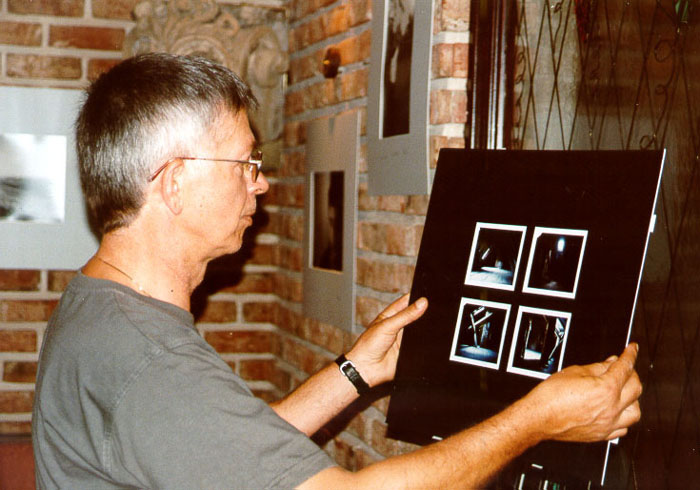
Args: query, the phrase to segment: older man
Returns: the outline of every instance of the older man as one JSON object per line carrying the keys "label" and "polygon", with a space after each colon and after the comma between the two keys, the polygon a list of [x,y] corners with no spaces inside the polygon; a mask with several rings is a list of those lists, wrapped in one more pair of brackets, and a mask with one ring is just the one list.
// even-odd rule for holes
{"label": "older man", "polygon": [[409,306],[405,296],[382,313],[345,356],[352,364],[342,372],[332,363],[284,399],[269,406],[257,398],[197,333],[189,310],[191,293],[202,280],[208,261],[238,250],[256,208],[256,196],[268,190],[246,112],[256,104],[248,88],[227,69],[205,60],[151,53],[126,60],[98,79],[91,87],[77,122],[77,141],[82,183],[92,224],[102,237],[99,249],[66,290],[48,326],[41,355],[32,428],[39,488],[245,488],[470,487],[481,485],[512,458],[543,439],[590,441],[622,436],[639,417],[638,397],[642,388],[634,371],[635,347],[603,363],[566,369],[545,381],[523,399],[483,424],[419,451],[383,461],[355,473],[342,470],[308,438],[358,396],[358,390],[393,379],[402,327],[420,316],[427,306],[424,298]]}

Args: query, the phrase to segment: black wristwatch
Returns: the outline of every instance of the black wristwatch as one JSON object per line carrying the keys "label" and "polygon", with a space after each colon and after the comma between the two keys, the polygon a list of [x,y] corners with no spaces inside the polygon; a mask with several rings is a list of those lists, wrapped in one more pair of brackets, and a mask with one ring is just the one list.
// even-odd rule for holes
{"label": "black wristwatch", "polygon": [[353,385],[357,389],[358,394],[363,395],[370,391],[370,387],[362,377],[355,367],[353,363],[344,356],[346,355],[340,355],[335,361],[341,372]]}

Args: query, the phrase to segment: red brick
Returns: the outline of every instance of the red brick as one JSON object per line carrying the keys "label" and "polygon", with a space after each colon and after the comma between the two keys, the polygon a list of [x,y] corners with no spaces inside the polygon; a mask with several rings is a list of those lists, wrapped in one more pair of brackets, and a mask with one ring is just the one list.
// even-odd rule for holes
{"label": "red brick", "polygon": [[345,101],[357,98],[364,97],[367,95],[368,79],[368,70],[364,69],[340,75],[340,81],[341,85],[340,90],[340,100]]}
{"label": "red brick", "polygon": [[276,307],[275,303],[265,302],[248,302],[243,305],[243,321],[248,322],[267,322],[272,323],[275,321]]}
{"label": "red brick", "polygon": [[66,80],[76,80],[80,78],[82,73],[80,58],[70,57],[29,55],[21,54],[8,53],[7,58],[7,76],[15,78],[50,78]]}
{"label": "red brick", "polygon": [[252,251],[252,255],[248,262],[254,264],[260,264],[271,265],[277,263],[277,247],[272,245],[262,244],[256,244]]}
{"label": "red brick", "polygon": [[33,270],[0,270],[0,290],[5,291],[34,291],[38,290],[40,278],[40,272]]}
{"label": "red brick", "polygon": [[414,269],[413,265],[385,262],[371,261],[363,258],[357,259],[357,283],[377,290],[390,292],[394,293],[405,292],[409,290],[411,285]]}
{"label": "red brick", "polygon": [[0,320],[10,322],[28,322],[47,321],[58,303],[57,300],[2,300],[0,303]]}
{"label": "red brick", "polygon": [[303,207],[304,203],[304,183],[298,183],[288,184],[283,182],[279,182],[272,185],[265,198],[265,203],[282,206]]}
{"label": "red brick", "polygon": [[94,81],[102,74],[106,72],[120,62],[122,60],[116,59],[91,59],[88,62],[87,72],[88,70],[87,76],[90,81]]}
{"label": "red brick", "polygon": [[440,24],[444,30],[452,31],[465,32],[468,30],[469,20],[469,3],[464,0],[441,0],[442,3]]}
{"label": "red brick", "polygon": [[272,276],[269,274],[264,274],[244,273],[240,281],[234,285],[228,286],[221,289],[220,292],[247,293],[267,293],[272,292]]}
{"label": "red brick", "polygon": [[426,216],[429,203],[429,195],[416,195],[414,196],[409,196],[406,208],[406,214]]}
{"label": "red brick", "polygon": [[132,12],[135,6],[143,0],[92,0],[92,15],[96,18],[103,18],[127,20],[132,20]]}
{"label": "red brick", "polygon": [[0,422],[0,434],[7,435],[29,435],[31,432],[31,422]]}
{"label": "red brick", "polygon": [[36,352],[37,340],[37,333],[32,330],[0,330],[0,352]]}
{"label": "red brick", "polygon": [[279,177],[286,177],[303,176],[305,169],[305,153],[298,151],[290,152],[282,154],[282,167],[279,172]]}
{"label": "red brick", "polygon": [[341,65],[346,65],[358,62],[369,58],[370,53],[371,31],[367,30],[357,36],[350,37],[343,40],[339,43],[336,46],[340,53],[341,59]]}
{"label": "red brick", "polygon": [[357,296],[356,301],[356,321],[367,328],[376,318],[389,304],[373,298],[364,296]]}
{"label": "red brick", "polygon": [[350,18],[349,14],[351,9],[350,5],[340,5],[324,15],[326,23],[325,30],[325,35],[328,37],[339,34],[348,30],[349,26]]}
{"label": "red brick", "polygon": [[271,359],[242,359],[239,363],[239,373],[242,378],[247,380],[272,381],[276,370],[275,360]]}
{"label": "red brick", "polygon": [[49,45],[55,47],[122,51],[125,35],[124,29],[82,26],[51,25],[49,32]]}
{"label": "red brick", "polygon": [[21,361],[5,361],[3,365],[3,381],[7,382],[30,383],[34,383],[36,379],[37,366],[37,362]]}
{"label": "red brick", "polygon": [[24,0],[8,0],[8,12],[18,14],[36,14],[51,15],[69,17],[79,17],[83,15],[84,4],[84,0],[34,0],[30,1]]}
{"label": "red brick", "polygon": [[305,103],[304,94],[304,90],[296,90],[298,91],[288,92],[285,96],[285,115],[290,116],[295,114],[299,114],[307,109],[304,104]]}
{"label": "red brick", "polygon": [[9,44],[25,46],[41,46],[42,31],[41,24],[35,23],[28,23],[4,21],[0,21],[0,44]]}
{"label": "red brick", "polygon": [[300,280],[281,274],[278,274],[275,282],[275,293],[281,298],[285,300],[297,302],[301,302],[303,298],[302,284]]}
{"label": "red brick", "polygon": [[405,256],[416,256],[417,254],[423,227],[420,225],[404,225],[377,223],[371,223],[361,222],[359,225],[359,242],[358,247],[361,249],[374,251],[384,253]]}
{"label": "red brick", "polygon": [[433,75],[438,78],[452,76],[454,60],[454,46],[451,44],[440,44],[433,47]]}
{"label": "red brick", "polygon": [[302,325],[300,335],[303,339],[307,340],[337,355],[339,355],[348,349],[350,341],[345,332],[331,325],[325,324],[314,319],[306,319]]}
{"label": "red brick", "polygon": [[257,388],[251,390],[254,396],[263,400],[268,404],[278,399],[275,393],[268,389],[261,389]]}
{"label": "red brick", "polygon": [[397,212],[404,212],[408,197],[406,196],[391,195],[383,196],[371,196],[368,192],[368,187],[366,183],[360,183],[358,191],[358,206],[360,210],[371,210]]}
{"label": "red brick", "polygon": [[276,349],[276,345],[272,333],[267,331],[211,331],[205,333],[205,339],[209,343],[220,353],[274,353]]}
{"label": "red brick", "polygon": [[235,322],[237,318],[237,304],[229,301],[219,301],[209,300],[204,310],[201,315],[197,320],[199,322],[225,323],[226,322]]}
{"label": "red brick", "polygon": [[288,309],[281,305],[280,305],[278,309],[277,326],[282,329],[292,334],[299,335],[303,327],[304,318],[296,312]]}
{"label": "red brick", "polygon": [[348,21],[350,26],[355,26],[367,22],[371,20],[371,0],[353,0],[350,4],[350,8],[349,17]]}
{"label": "red brick", "polygon": [[285,124],[283,133],[285,147],[291,147],[304,145],[306,141],[306,125],[304,122],[292,121]]}
{"label": "red brick", "polygon": [[467,117],[467,99],[466,92],[458,92],[456,91],[452,93],[451,104],[451,111],[450,122],[454,123],[465,124]]}
{"label": "red brick", "polygon": [[283,245],[278,245],[279,253],[279,259],[276,265],[278,265],[290,270],[301,271],[302,269],[303,256],[301,248],[288,246],[281,244]]}
{"label": "red brick", "polygon": [[308,35],[308,40],[310,44],[314,44],[322,40],[326,37],[326,24],[324,16],[320,16],[311,20],[307,23]]}
{"label": "red brick", "polygon": [[20,413],[31,412],[32,408],[34,392],[32,391],[9,391],[5,392],[0,392],[0,413]]}
{"label": "red brick", "polygon": [[469,49],[468,48],[468,44],[464,43],[456,43],[454,46],[453,65],[452,76],[458,78],[467,78],[469,61],[468,56]]}
{"label": "red brick", "polygon": [[282,340],[282,349],[281,358],[307,374],[312,374],[318,371],[332,361],[332,357],[328,355],[324,355],[316,352],[295,339],[287,338]]}
{"label": "red brick", "polygon": [[69,282],[77,275],[77,271],[49,271],[48,276],[48,290],[50,291],[59,292],[64,291]]}

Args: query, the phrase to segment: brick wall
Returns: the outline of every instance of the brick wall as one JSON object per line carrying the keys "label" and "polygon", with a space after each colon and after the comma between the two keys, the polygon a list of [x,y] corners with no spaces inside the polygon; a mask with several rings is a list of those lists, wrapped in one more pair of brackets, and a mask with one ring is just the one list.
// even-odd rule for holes
{"label": "brick wall", "polygon": [[[380,310],[401,293],[409,291],[429,196],[368,196],[365,128],[371,33],[371,0],[292,0],[290,4],[289,44],[290,58],[289,84],[286,97],[283,166],[281,171],[272,176],[272,188],[264,203],[270,218],[267,231],[278,237],[280,251],[275,289],[279,298],[276,322],[280,329],[279,369],[287,373],[293,387],[312,372],[349,348],[353,340],[352,336],[332,326],[304,317],[301,313],[301,265],[305,132],[306,124],[313,119],[359,109],[362,119],[361,158],[359,169],[356,318],[361,327],[367,326]],[[467,37],[468,18],[465,0],[435,0],[430,95],[430,144],[433,166],[439,149],[443,147],[463,147],[466,115]],[[339,463],[351,469],[360,468],[374,461],[412,449],[410,445],[385,438],[385,416],[388,405],[388,398],[379,398],[366,408],[350,412],[348,424],[343,428],[330,428],[326,447]],[[341,69],[336,79],[325,79],[320,71],[324,53],[331,45],[341,52]]]}
{"label": "brick wall", "polygon": [[[335,327],[302,316],[302,260],[305,127],[314,118],[360,109],[365,127],[371,29],[371,0],[260,0],[259,5],[289,6],[288,45],[291,59],[285,113],[283,168],[269,175],[271,190],[264,200],[256,231],[248,235],[241,254],[214,262],[193,302],[199,330],[237,372],[247,380],[257,394],[267,400],[279,397],[353,344],[353,336]],[[119,61],[125,34],[133,25],[129,14],[138,0],[0,0],[0,85],[83,88],[95,76]],[[357,258],[357,323],[365,327],[387,303],[409,289],[429,196],[368,196],[367,190],[365,138],[363,129],[360,171]],[[73,272],[0,270],[0,433],[28,433],[38,350],[46,321]],[[433,166],[440,147],[463,147],[466,112],[467,13],[465,0],[435,0],[430,107],[430,144]],[[328,429],[326,448],[347,468],[359,468],[384,457],[403,452],[411,447],[384,437],[388,399],[380,398],[369,406],[349,413],[346,427]],[[324,51],[332,45],[341,51],[342,70],[336,79],[326,80],[320,70]]]}

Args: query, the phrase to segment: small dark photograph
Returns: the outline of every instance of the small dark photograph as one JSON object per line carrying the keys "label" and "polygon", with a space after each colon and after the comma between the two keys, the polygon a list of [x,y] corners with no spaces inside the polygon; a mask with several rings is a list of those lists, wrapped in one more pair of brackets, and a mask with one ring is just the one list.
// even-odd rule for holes
{"label": "small dark photograph", "polygon": [[526,375],[543,379],[561,369],[571,317],[571,313],[525,307],[521,307],[519,311],[508,364],[508,372]]}
{"label": "small dark photograph", "polygon": [[514,290],[523,244],[526,227],[522,226],[481,223],[477,223],[469,261],[465,284],[481,286],[499,289]]}
{"label": "small dark photograph", "polygon": [[510,311],[510,305],[490,302],[473,299],[462,298],[461,304],[454,335],[450,360],[489,368],[498,369],[503,349],[504,335]]}
{"label": "small dark photograph", "polygon": [[524,291],[527,292],[560,297],[574,298],[580,272],[587,235],[587,230],[572,230],[537,227],[534,232],[533,244],[531,248],[528,269],[526,275]]}
{"label": "small dark photograph", "polygon": [[383,95],[383,138],[409,133],[412,50],[415,0],[388,0],[386,4],[387,9],[386,36],[384,55]]}
{"label": "small dark photograph", "polygon": [[312,262],[313,267],[335,271],[342,271],[344,184],[344,172],[340,171],[314,172],[313,177],[313,239]]}

